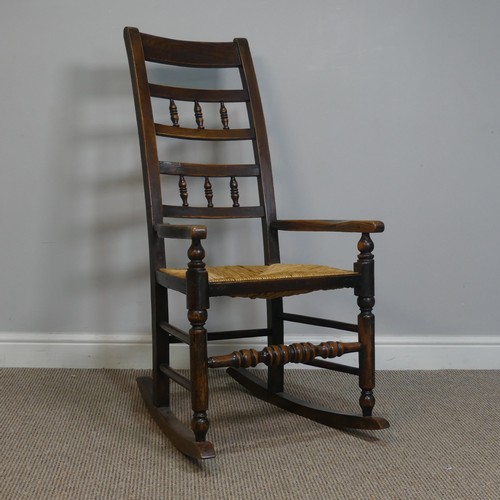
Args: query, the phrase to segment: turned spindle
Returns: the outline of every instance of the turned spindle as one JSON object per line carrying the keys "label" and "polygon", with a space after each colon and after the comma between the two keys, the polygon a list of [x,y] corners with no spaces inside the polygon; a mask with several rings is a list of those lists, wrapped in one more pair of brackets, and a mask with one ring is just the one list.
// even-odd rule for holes
{"label": "turned spindle", "polygon": [[230,180],[230,188],[231,198],[233,202],[233,207],[239,207],[239,196],[238,183],[235,177],[233,175]]}
{"label": "turned spindle", "polygon": [[194,106],[194,110],[196,123],[198,127],[198,129],[204,129],[204,121],[202,109],[198,101],[195,101]]}
{"label": "turned spindle", "polygon": [[316,345],[307,342],[288,345],[273,345],[265,347],[261,352],[254,349],[245,349],[225,355],[211,357],[208,361],[209,368],[227,367],[242,368],[255,367],[258,363],[263,363],[268,366],[281,366],[288,363],[308,363],[316,357],[320,357],[327,359],[341,356],[346,353],[359,351],[360,347],[360,342],[352,342],[348,343],[335,341],[329,341]]}
{"label": "turned spindle", "polygon": [[226,108],[224,102],[220,102],[220,114],[221,120],[223,127],[225,130],[229,129],[229,124],[228,113]]}
{"label": "turned spindle", "polygon": [[210,181],[209,177],[205,177],[204,188],[205,192],[205,196],[207,200],[207,206],[209,207],[213,207],[213,201],[212,203],[213,198],[213,194],[212,185]]}
{"label": "turned spindle", "polygon": [[183,175],[180,175],[179,178],[179,185],[178,183],[180,196],[182,200],[182,206],[186,207],[189,206],[188,203],[188,198],[187,183]]}
{"label": "turned spindle", "polygon": [[170,115],[171,120],[174,127],[179,127],[179,117],[177,107],[174,100],[170,98],[170,103],[169,107]]}

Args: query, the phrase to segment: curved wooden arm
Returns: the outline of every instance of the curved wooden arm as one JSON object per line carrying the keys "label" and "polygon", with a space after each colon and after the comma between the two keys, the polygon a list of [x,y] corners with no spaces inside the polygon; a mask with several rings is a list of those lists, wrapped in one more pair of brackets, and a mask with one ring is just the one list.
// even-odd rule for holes
{"label": "curved wooden arm", "polygon": [[384,232],[384,223],[376,220],[278,220],[271,223],[271,227],[278,230],[297,231],[318,231],[341,232],[350,232],[373,233]]}
{"label": "curved wooden arm", "polygon": [[159,237],[164,238],[187,239],[206,239],[207,235],[207,230],[206,226],[202,225],[176,225],[165,223],[161,224],[156,224],[154,228]]}

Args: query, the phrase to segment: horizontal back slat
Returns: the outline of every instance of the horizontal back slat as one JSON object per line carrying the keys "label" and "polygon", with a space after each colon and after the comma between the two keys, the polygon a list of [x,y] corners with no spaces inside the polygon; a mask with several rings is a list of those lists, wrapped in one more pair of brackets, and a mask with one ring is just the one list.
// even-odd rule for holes
{"label": "horizontal back slat", "polygon": [[211,68],[238,67],[240,63],[239,53],[234,43],[228,42],[192,42],[161,38],[142,33],[141,36],[145,59],[147,61],[188,67]]}
{"label": "horizontal back slat", "polygon": [[241,89],[232,90],[230,89],[199,89],[183,88],[154,84],[149,84],[149,88],[151,97],[155,97],[185,101],[214,102],[244,102],[249,100],[248,91]]}
{"label": "horizontal back slat", "polygon": [[252,164],[198,164],[178,162],[159,161],[160,173],[170,175],[182,175],[196,177],[229,177],[233,176],[242,177],[247,177],[258,176],[260,173],[258,165]]}
{"label": "horizontal back slat", "polygon": [[165,137],[193,140],[213,140],[217,141],[246,140],[252,140],[255,136],[253,129],[196,129],[172,126],[155,123],[155,130],[157,135]]}
{"label": "horizontal back slat", "polygon": [[259,218],[264,216],[264,210],[262,206],[242,207],[184,207],[167,205],[163,205],[163,217],[182,218],[217,219],[220,218]]}

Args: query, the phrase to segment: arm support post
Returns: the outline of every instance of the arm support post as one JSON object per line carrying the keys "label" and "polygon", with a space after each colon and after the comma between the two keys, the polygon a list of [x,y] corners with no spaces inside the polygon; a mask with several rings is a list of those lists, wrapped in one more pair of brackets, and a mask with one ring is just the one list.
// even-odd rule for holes
{"label": "arm support post", "polygon": [[189,262],[186,274],[187,290],[186,297],[188,313],[187,314],[191,327],[189,331],[190,351],[190,369],[192,385],[191,397],[193,414],[191,422],[191,426],[197,442],[203,442],[209,427],[209,421],[207,416],[208,402],[208,376],[207,353],[207,333],[205,326],[209,304],[208,295],[208,275],[203,260],[205,253],[199,238],[193,238],[192,243],[188,251]]}
{"label": "arm support post", "polygon": [[373,390],[375,383],[375,318],[372,312],[375,303],[374,290],[374,259],[373,252],[374,245],[368,233],[363,233],[358,243],[358,247],[359,253],[357,262],[354,265],[354,270],[361,274],[361,284],[355,288],[355,293],[358,297],[358,304],[360,311],[358,318],[358,337],[362,347],[359,353],[359,364],[360,368],[359,381],[359,385],[361,389],[361,395],[359,401],[364,416],[371,416],[375,401]]}

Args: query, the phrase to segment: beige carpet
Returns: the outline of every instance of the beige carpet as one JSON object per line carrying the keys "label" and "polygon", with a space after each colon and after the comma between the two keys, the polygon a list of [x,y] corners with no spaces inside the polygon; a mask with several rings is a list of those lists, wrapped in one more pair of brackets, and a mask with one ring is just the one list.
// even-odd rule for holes
{"label": "beige carpet", "polygon": [[[124,370],[76,370],[0,369],[0,499],[311,499],[500,499],[500,371],[382,372],[378,376],[376,413],[389,418],[392,427],[384,431],[348,432],[323,427],[254,399],[222,371],[211,372],[211,438],[216,447],[217,459],[201,463],[190,461],[178,453],[156,427],[146,411],[136,388],[134,378],[144,372]],[[352,376],[313,370],[291,370],[287,387],[301,397],[308,393],[316,400],[357,411],[357,380]],[[185,403],[185,396],[178,395],[178,405]]]}

